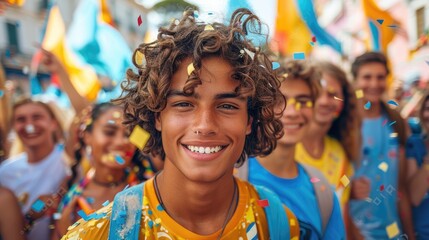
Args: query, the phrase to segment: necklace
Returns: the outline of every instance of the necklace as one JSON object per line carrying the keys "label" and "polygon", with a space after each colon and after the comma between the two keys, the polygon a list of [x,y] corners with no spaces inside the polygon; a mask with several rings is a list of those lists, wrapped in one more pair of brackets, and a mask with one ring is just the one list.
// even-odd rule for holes
{"label": "necklace", "polygon": [[[237,184],[235,178],[233,178],[234,182],[234,191],[233,196],[231,200],[230,205],[228,209],[227,215],[222,225],[221,231],[218,237],[217,236],[217,240],[220,240],[223,234],[229,219],[231,218],[237,206],[238,202],[238,189]],[[160,204],[164,210],[168,215],[173,216],[169,213],[168,213],[167,209],[164,204],[161,196],[159,190],[157,182],[157,176],[158,176],[160,172],[159,172],[155,175],[154,180],[154,186],[156,195]]]}
{"label": "necklace", "polygon": [[122,178],[118,181],[114,182],[101,182],[95,179],[95,177],[93,177],[92,176],[91,181],[97,185],[108,188],[111,188],[116,187],[120,185],[126,181],[128,174],[125,173]]}

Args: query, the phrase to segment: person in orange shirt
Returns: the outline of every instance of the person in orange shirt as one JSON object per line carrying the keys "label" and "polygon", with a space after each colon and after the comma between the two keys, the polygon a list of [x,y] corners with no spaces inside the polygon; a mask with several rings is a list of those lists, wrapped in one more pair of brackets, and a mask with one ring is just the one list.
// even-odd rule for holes
{"label": "person in orange shirt", "polygon": [[134,53],[134,62],[139,72],[128,71],[128,82],[124,86],[124,95],[114,102],[124,106],[125,125],[131,130],[138,126],[142,128],[142,136],[151,135],[142,151],[162,157],[165,161],[163,170],[142,185],[132,187],[118,194],[113,203],[73,224],[63,239],[260,239],[299,239],[299,228],[297,219],[280,201],[277,196],[265,188],[254,186],[233,176],[234,166],[242,164],[249,155],[265,155],[272,152],[283,133],[278,106],[285,106],[285,99],[279,90],[280,83],[273,71],[273,63],[246,39],[246,34],[253,23],[260,24],[259,19],[247,9],[238,9],[233,14],[229,26],[218,23],[208,24],[197,21],[192,10],[185,11],[181,20],[173,21],[168,28],[160,28],[157,40],[148,44],[141,44]]}

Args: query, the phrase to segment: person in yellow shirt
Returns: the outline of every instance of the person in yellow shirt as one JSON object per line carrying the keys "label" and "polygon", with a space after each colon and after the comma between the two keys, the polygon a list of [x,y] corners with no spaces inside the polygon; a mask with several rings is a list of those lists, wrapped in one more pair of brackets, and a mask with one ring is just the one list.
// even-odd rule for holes
{"label": "person in yellow shirt", "polygon": [[173,21],[168,28],[160,28],[157,41],[147,44],[141,44],[134,53],[134,63],[138,69],[138,74],[128,70],[128,81],[124,86],[124,95],[115,101],[124,107],[125,125],[134,132],[137,125],[141,136],[136,139],[142,141],[145,136],[151,134],[142,151],[161,156],[165,161],[163,170],[142,185],[136,185],[119,193],[113,202],[91,215],[82,214],[82,219],[71,226],[63,239],[253,239],[299,239],[298,221],[271,191],[242,181],[233,176],[234,166],[242,164],[249,155],[265,155],[272,152],[283,133],[278,106],[285,105],[285,100],[279,89],[280,83],[272,69],[273,65],[265,54],[256,49],[245,37],[251,23],[260,23],[258,18],[246,9],[238,9],[233,13],[229,27],[218,23],[208,24],[197,21],[193,11],[185,11],[181,20]]}
{"label": "person in yellow shirt", "polygon": [[360,148],[360,121],[357,109],[356,98],[351,86],[347,79],[345,72],[331,62],[320,62],[316,64],[320,69],[322,73],[322,78],[321,82],[322,88],[321,92],[315,103],[314,119],[310,122],[310,128],[303,140],[296,147],[295,157],[297,161],[314,167],[321,171],[336,191],[341,203],[343,210],[349,198],[350,193],[349,180],[353,174],[353,169],[352,162],[358,159]]}

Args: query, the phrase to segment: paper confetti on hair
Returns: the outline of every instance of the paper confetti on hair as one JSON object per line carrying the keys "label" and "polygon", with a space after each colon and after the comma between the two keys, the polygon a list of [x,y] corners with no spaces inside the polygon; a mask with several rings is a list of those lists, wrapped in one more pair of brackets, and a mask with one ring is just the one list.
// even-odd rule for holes
{"label": "paper confetti on hair", "polygon": [[135,146],[141,150],[143,149],[150,137],[150,135],[147,131],[140,127],[141,126],[136,125],[133,130],[129,138],[130,142],[135,145]]}
{"label": "paper confetti on hair", "polygon": [[213,26],[209,25],[206,25],[204,29],[204,31],[213,31],[214,30]]}
{"label": "paper confetti on hair", "polygon": [[188,76],[192,74],[191,73],[195,70],[193,63],[190,63],[187,68],[187,70]]}
{"label": "paper confetti on hair", "polygon": [[394,122],[389,123],[389,126],[391,126],[395,124],[396,122],[397,121],[392,121]]}
{"label": "paper confetti on hair", "polygon": [[343,175],[340,180],[340,181],[344,187],[347,187],[348,186],[350,182],[349,178],[345,175]]}
{"label": "paper confetti on hair", "polygon": [[398,103],[393,100],[389,100],[387,103],[391,105],[398,106],[399,106]]}
{"label": "paper confetti on hair", "polygon": [[388,164],[385,162],[383,162],[379,164],[378,167],[378,168],[384,172],[387,172],[388,168]]}
{"label": "paper confetti on hair", "polygon": [[389,239],[391,239],[395,237],[400,234],[400,232],[398,226],[396,222],[395,222],[391,224],[386,227],[386,231]]}
{"label": "paper confetti on hair", "polygon": [[301,52],[297,52],[293,54],[293,59],[296,60],[305,60],[305,53]]}
{"label": "paper confetti on hair", "polygon": [[262,200],[257,200],[257,204],[262,207],[266,207],[269,206],[269,201],[266,199],[260,199]]}
{"label": "paper confetti on hair", "polygon": [[381,26],[383,24],[384,20],[382,19],[378,19],[376,20]]}
{"label": "paper confetti on hair", "polygon": [[275,70],[279,68],[280,66],[281,65],[277,62],[272,62],[272,69]]}
{"label": "paper confetti on hair", "polygon": [[344,100],[339,98],[335,96],[334,97],[335,100],[344,101]]}
{"label": "paper confetti on hair", "polygon": [[252,60],[254,60],[255,53],[251,51],[246,48],[244,48],[244,51],[249,55]]}
{"label": "paper confetti on hair", "polygon": [[371,107],[371,102],[369,101],[364,105],[364,109],[367,110],[369,110]]}
{"label": "paper confetti on hair", "polygon": [[139,17],[137,19],[138,26],[140,26],[142,23],[142,19],[140,14]]}
{"label": "paper confetti on hair", "polygon": [[313,183],[316,183],[320,181],[321,180],[315,177],[314,177],[309,180]]}
{"label": "paper confetti on hair", "polygon": [[135,62],[138,66],[142,66],[143,64],[144,54],[137,50],[135,53],[134,58]]}
{"label": "paper confetti on hair", "polygon": [[360,90],[356,90],[355,93],[357,99],[363,98],[363,94],[364,96],[363,91],[364,90],[358,89]]}

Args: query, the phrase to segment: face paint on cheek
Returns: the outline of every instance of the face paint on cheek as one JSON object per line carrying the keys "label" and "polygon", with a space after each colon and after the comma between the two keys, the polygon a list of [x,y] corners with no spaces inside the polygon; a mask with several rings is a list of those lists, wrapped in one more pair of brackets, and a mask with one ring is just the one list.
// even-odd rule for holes
{"label": "face paint on cheek", "polygon": [[33,134],[35,132],[35,128],[34,125],[30,124],[29,124],[25,126],[25,130],[26,134]]}
{"label": "face paint on cheek", "polygon": [[105,154],[101,157],[101,161],[104,163],[111,163],[115,162],[115,157],[111,154]]}

